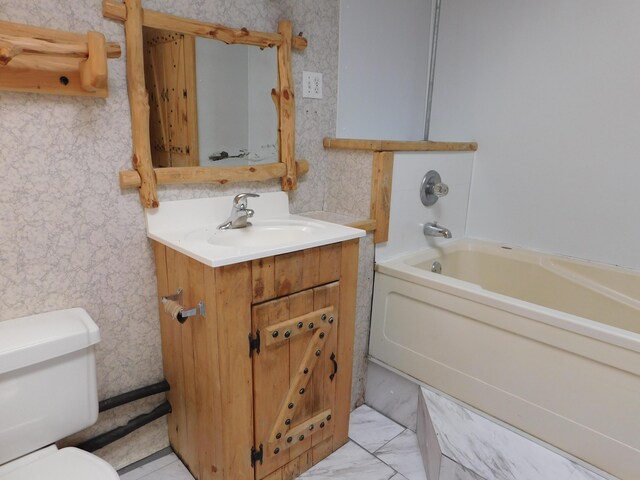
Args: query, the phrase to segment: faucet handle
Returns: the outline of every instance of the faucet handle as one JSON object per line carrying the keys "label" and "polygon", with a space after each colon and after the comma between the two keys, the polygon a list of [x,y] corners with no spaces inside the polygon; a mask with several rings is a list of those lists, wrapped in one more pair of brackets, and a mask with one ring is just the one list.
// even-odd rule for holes
{"label": "faucet handle", "polygon": [[255,198],[260,196],[260,195],[253,193],[241,193],[237,195],[236,195],[233,200],[233,205],[235,206],[246,207],[247,202],[247,198]]}
{"label": "faucet handle", "polygon": [[449,186],[443,183],[438,183],[431,185],[428,192],[438,197],[442,197],[446,196],[449,192]]}
{"label": "faucet handle", "polygon": [[440,197],[446,196],[449,192],[449,187],[441,181],[441,178],[437,171],[431,170],[426,173],[422,180],[420,188],[420,197],[423,205],[428,206],[435,204]]}

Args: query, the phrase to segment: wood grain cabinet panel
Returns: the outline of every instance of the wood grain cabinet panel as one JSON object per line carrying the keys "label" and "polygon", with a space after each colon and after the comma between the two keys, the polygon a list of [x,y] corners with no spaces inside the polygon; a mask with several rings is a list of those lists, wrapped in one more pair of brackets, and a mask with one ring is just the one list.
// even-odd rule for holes
{"label": "wood grain cabinet panel", "polygon": [[291,480],[346,443],[348,428],[358,257],[358,239],[218,268],[211,268],[158,243],[154,243],[159,297],[170,295],[181,289],[185,309],[190,309],[201,301],[205,303],[206,316],[196,315],[181,324],[160,309],[164,372],[171,387],[168,398],[173,408],[168,420],[171,445],[197,480]]}
{"label": "wood grain cabinet panel", "polygon": [[337,243],[257,260],[252,262],[253,291],[253,301],[256,303],[302,291],[318,285],[324,284],[339,280],[341,272],[342,243]]}

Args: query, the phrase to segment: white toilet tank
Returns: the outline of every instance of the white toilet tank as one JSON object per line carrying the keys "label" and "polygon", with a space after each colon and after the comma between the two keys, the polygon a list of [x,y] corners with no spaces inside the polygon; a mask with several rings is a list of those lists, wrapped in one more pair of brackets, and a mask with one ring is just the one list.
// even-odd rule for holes
{"label": "white toilet tank", "polygon": [[94,345],[100,341],[98,328],[84,309],[75,308],[4,321],[0,321],[0,465],[41,448],[91,425],[97,420],[98,406],[95,367]]}

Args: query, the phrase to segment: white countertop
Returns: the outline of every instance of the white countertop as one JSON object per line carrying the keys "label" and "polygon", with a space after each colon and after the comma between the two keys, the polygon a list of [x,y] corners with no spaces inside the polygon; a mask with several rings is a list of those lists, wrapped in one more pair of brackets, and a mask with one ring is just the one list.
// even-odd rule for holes
{"label": "white countertop", "polygon": [[253,225],[242,229],[218,230],[216,226],[227,220],[232,206],[233,196],[162,202],[158,209],[146,209],[147,233],[148,237],[212,267],[217,267],[305,249],[362,237],[366,232],[362,230],[291,214],[289,212],[288,194],[284,192],[261,193],[259,198],[250,198],[247,206],[255,211],[254,217],[250,220]]}

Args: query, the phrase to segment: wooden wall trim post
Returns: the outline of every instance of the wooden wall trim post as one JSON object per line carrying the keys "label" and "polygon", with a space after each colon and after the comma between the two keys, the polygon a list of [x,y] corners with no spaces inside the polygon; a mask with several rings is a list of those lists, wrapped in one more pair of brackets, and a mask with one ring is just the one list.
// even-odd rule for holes
{"label": "wooden wall trim post", "polygon": [[406,141],[353,139],[324,137],[323,142],[324,148],[333,149],[346,149],[357,150],[380,151],[429,151],[434,152],[463,151],[476,151],[478,147],[477,142],[447,142],[425,141]]}
{"label": "wooden wall trim post", "polygon": [[376,244],[388,241],[392,186],[394,153],[392,152],[374,152],[373,157],[370,216],[375,221],[376,225],[374,236],[374,243]]}
{"label": "wooden wall trim post", "polygon": [[280,161],[286,166],[286,172],[281,181],[282,191],[291,191],[297,188],[295,153],[295,106],[291,60],[292,22],[283,19],[278,25],[278,31],[283,39],[277,50],[278,62],[278,94],[279,106],[278,110],[279,120],[279,133]]}
{"label": "wooden wall trim post", "polygon": [[145,83],[142,24],[142,11],[141,0],[127,0],[126,8],[125,30],[127,58],[127,75],[128,93],[131,111],[133,150],[133,165],[140,177],[141,181],[139,192],[142,205],[146,208],[157,208],[159,204],[157,193],[155,174],[152,165],[149,126],[150,108]]}

